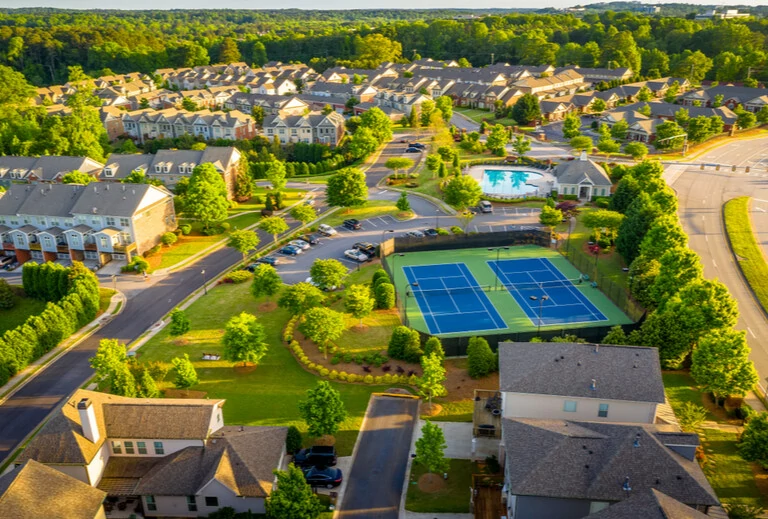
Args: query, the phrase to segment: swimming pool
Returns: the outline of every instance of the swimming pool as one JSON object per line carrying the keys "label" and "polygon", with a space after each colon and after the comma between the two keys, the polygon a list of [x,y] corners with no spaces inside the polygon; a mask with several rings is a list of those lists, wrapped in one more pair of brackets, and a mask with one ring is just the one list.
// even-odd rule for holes
{"label": "swimming pool", "polygon": [[530,184],[530,182],[542,180],[543,175],[537,172],[490,169],[485,169],[480,183],[484,193],[490,195],[510,195],[515,196],[532,195],[538,192],[538,186]]}

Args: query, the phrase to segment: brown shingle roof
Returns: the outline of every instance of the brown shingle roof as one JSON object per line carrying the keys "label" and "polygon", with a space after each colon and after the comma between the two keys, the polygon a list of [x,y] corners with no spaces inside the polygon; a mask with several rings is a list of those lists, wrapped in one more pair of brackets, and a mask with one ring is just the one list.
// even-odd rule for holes
{"label": "brown shingle roof", "polygon": [[58,519],[94,519],[100,511],[106,494],[70,476],[29,459],[22,466],[0,478],[0,518],[37,519],[54,516]]}

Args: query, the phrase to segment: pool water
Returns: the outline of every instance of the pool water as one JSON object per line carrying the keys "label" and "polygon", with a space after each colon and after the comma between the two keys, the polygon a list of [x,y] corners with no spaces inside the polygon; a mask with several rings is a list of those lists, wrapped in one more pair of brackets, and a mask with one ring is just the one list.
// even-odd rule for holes
{"label": "pool water", "polygon": [[535,194],[538,190],[537,186],[528,184],[528,182],[541,179],[543,175],[535,172],[504,170],[486,169],[481,180],[481,185],[483,193],[491,195],[507,195],[518,196]]}

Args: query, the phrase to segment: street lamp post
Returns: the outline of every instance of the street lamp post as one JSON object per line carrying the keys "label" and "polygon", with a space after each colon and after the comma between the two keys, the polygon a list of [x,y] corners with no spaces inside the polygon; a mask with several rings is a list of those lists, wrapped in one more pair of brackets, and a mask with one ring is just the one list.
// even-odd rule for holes
{"label": "street lamp post", "polygon": [[530,299],[534,301],[539,301],[539,309],[537,325],[537,336],[540,336],[540,330],[542,318],[542,312],[543,302],[549,299],[548,295],[543,295],[538,297],[536,296],[529,296]]}
{"label": "street lamp post", "polygon": [[566,250],[567,248],[567,255],[570,251],[570,242],[572,229],[575,218],[572,215],[568,220],[568,232],[567,245]]}
{"label": "street lamp post", "polygon": [[201,272],[202,278],[203,276],[203,281],[204,295],[207,295],[207,286],[206,275],[205,277],[206,272],[205,269],[202,269]]}

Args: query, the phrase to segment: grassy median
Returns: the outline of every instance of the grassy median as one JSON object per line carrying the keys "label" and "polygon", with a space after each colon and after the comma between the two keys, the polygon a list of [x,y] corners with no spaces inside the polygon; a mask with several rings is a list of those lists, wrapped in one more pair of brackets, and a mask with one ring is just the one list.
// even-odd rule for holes
{"label": "grassy median", "polygon": [[736,257],[737,262],[750,286],[755,294],[764,310],[768,312],[768,264],[754,234],[749,214],[749,207],[750,201],[749,197],[739,197],[725,203],[724,214],[725,225],[732,250]]}

